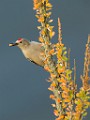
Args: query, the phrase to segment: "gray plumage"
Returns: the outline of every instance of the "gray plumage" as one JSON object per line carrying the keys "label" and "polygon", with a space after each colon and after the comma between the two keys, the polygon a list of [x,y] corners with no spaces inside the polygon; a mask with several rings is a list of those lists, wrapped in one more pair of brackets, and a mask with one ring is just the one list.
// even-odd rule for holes
{"label": "gray plumage", "polygon": [[9,46],[17,46],[19,49],[20,47],[20,49],[25,57],[25,58],[34,63],[40,66],[44,66],[44,60],[42,56],[41,55],[42,51],[43,53],[44,51],[42,48],[42,44],[38,42],[33,41],[29,42],[29,41],[23,38],[20,38],[14,43],[9,44]]}

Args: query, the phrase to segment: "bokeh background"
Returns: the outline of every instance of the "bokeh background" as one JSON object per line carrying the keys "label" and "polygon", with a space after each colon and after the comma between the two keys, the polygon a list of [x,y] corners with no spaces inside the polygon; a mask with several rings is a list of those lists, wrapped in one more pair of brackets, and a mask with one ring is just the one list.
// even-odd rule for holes
{"label": "bokeh background", "polygon": [[[47,89],[49,87],[49,83],[46,81],[49,76],[49,74],[40,67],[33,64],[27,61],[22,54],[20,50],[16,47],[9,48],[8,44],[16,41],[18,37],[23,37],[32,40],[38,41],[39,31],[38,33],[37,27],[39,24],[36,19],[35,16],[35,11],[33,11],[33,1],[31,0],[0,0],[0,120],[54,120],[53,110],[50,104],[54,102],[48,98],[50,93]],[[80,79],[80,74],[82,74],[84,55],[85,49],[85,45],[87,41],[88,34],[90,33],[90,0],[50,0],[50,1],[53,5],[52,13],[52,17],[54,20],[53,25],[55,26],[54,31],[55,29],[56,34],[53,38],[52,42],[57,42],[57,18],[60,17],[61,19],[62,26],[63,42],[67,47],[67,48],[71,47],[71,67],[73,67],[73,61],[74,57],[76,59],[77,67],[77,82],[80,87],[81,82]],[[90,120],[90,115],[89,116],[88,114],[87,119]],[[90,108],[89,110],[88,109],[89,113],[90,114]]]}

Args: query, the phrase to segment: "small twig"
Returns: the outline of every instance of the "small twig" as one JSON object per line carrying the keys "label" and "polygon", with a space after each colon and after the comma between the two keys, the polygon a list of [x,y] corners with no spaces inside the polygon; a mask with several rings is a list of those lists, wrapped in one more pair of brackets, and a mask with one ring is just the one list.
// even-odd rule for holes
{"label": "small twig", "polygon": [[58,18],[58,40],[61,45],[62,43],[62,36],[61,25],[60,18]]}

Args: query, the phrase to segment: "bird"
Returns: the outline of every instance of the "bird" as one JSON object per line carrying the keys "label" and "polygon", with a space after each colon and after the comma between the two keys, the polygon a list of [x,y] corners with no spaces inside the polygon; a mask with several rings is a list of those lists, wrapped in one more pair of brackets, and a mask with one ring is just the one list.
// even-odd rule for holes
{"label": "bird", "polygon": [[16,46],[20,49],[27,60],[29,60],[29,61],[34,63],[42,67],[44,67],[44,60],[41,54],[42,53],[44,53],[44,50],[42,46],[42,43],[34,41],[30,41],[24,38],[18,38],[18,41],[17,39],[15,43],[10,43],[9,45],[10,47],[15,46]]}

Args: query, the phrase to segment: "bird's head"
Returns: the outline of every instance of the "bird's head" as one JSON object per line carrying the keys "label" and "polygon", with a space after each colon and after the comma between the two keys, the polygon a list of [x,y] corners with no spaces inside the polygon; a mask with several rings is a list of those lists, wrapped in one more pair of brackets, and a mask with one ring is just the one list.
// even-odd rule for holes
{"label": "bird's head", "polygon": [[10,43],[9,45],[10,47],[14,46],[18,46],[20,49],[25,48],[29,45],[30,45],[30,42],[27,40],[23,38],[18,38],[18,41],[17,39],[15,43]]}

